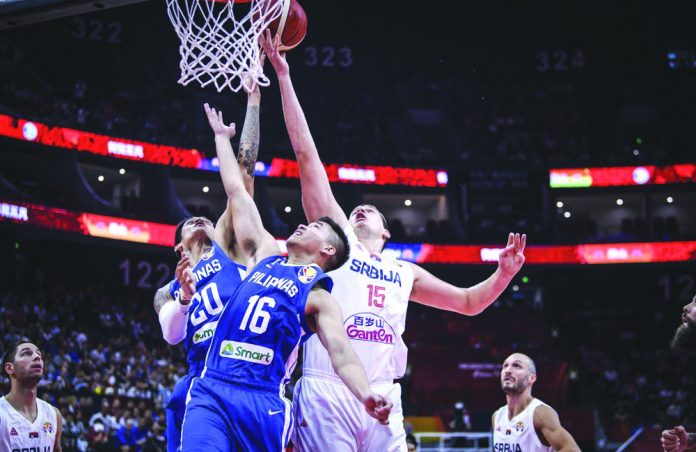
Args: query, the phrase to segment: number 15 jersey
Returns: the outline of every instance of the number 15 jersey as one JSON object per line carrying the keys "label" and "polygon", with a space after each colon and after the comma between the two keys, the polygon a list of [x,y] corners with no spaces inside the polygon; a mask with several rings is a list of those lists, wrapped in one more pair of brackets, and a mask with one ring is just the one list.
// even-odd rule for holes
{"label": "number 15 jersey", "polygon": [[279,390],[288,380],[297,361],[297,350],[312,333],[305,320],[305,306],[310,291],[318,285],[331,292],[332,280],[316,265],[290,265],[283,256],[271,256],[259,262],[248,274],[222,312],[207,355],[203,378],[210,377],[226,382],[244,384],[261,389]]}
{"label": "number 15 jersey", "polygon": [[[350,245],[350,253],[347,263],[341,267],[329,273],[334,283],[333,297],[338,301],[343,313],[343,325],[355,352],[359,357],[371,383],[391,381],[402,377],[406,369],[407,357],[407,348],[402,339],[405,326],[408,303],[413,284],[413,270],[409,263],[390,257],[385,254],[371,254],[358,240],[352,228],[348,226],[344,229]],[[311,337],[304,348],[303,374],[308,376],[338,378],[333,369],[328,353],[317,337]]]}

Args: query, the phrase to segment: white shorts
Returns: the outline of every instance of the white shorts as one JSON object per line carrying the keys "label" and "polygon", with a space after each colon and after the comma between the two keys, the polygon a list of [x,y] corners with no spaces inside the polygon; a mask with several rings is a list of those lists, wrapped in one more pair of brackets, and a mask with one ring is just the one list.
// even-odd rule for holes
{"label": "white shorts", "polygon": [[394,405],[389,420],[389,425],[383,425],[369,415],[361,404],[342,382],[329,379],[303,376],[295,386],[293,402],[295,425],[293,440],[295,450],[302,452],[317,452],[330,450],[337,452],[406,452],[406,448],[401,399],[401,388],[399,384],[389,383],[375,384],[370,386],[374,392],[388,396]]}

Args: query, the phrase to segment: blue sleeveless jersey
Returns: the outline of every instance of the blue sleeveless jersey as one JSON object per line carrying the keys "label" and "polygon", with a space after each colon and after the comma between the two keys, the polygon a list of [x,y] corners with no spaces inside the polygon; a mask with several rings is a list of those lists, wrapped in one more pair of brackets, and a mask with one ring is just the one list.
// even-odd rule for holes
{"label": "blue sleeveless jersey", "polygon": [[[193,270],[194,277],[196,282],[196,294],[192,297],[186,328],[186,336],[184,340],[184,345],[191,374],[199,375],[203,368],[207,352],[221,313],[223,312],[226,302],[230,299],[241,283],[245,275],[245,267],[231,260],[217,243],[213,241],[211,249],[204,254]],[[181,287],[178,281],[174,280],[170,284],[169,291],[173,298],[177,301]]]}
{"label": "blue sleeveless jersey", "polygon": [[261,261],[251,270],[221,314],[207,357],[203,378],[211,377],[227,382],[241,384],[260,389],[278,391],[281,386],[287,382],[297,361],[297,349],[312,334],[305,320],[305,305],[310,291],[318,284],[330,292],[333,281],[316,265],[288,265],[286,257],[272,256]]}

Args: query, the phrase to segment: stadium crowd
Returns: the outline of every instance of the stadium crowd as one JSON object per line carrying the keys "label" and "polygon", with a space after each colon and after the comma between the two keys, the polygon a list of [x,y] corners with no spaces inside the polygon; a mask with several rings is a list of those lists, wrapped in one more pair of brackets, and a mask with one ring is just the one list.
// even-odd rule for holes
{"label": "stadium crowd", "polygon": [[[489,415],[468,387],[436,386],[437,377],[427,373],[429,368],[439,369],[438,355],[449,356],[456,350],[463,357],[493,362],[509,351],[524,350],[538,356],[541,368],[548,368],[559,357],[567,362],[566,385],[559,408],[569,406],[598,411],[601,431],[597,433],[608,441],[623,441],[638,426],[653,428],[682,424],[689,428],[695,427],[689,408],[695,404],[696,380],[690,372],[688,360],[671,352],[665,344],[652,342],[638,333],[653,328],[668,333],[675,323],[658,310],[647,316],[598,311],[591,303],[563,310],[561,315],[543,315],[544,299],[535,288],[528,290],[510,291],[491,308],[491,313],[473,322],[444,313],[435,317],[426,307],[414,306],[409,311],[409,323],[446,328],[448,335],[427,334],[432,328],[414,330],[405,338],[411,350],[409,370],[403,384],[406,415],[440,415],[445,426],[451,421],[453,403],[461,400],[478,412],[471,412],[474,430],[481,429]],[[45,355],[45,375],[40,384],[39,396],[60,408],[64,416],[64,450],[116,450],[126,445],[133,451],[164,450],[164,408],[176,379],[187,371],[182,350],[165,344],[146,292],[127,293],[91,286],[48,284],[38,278],[29,287],[5,289],[0,296],[0,326],[2,347],[21,336],[35,338]],[[491,325],[504,325],[510,336],[484,334]],[[529,319],[525,336],[518,336],[520,315]],[[485,396],[496,401],[497,391]]]}
{"label": "stadium crowd", "polygon": [[0,326],[3,347],[21,337],[34,338],[45,356],[44,377],[39,386],[39,397],[58,407],[65,418],[63,433],[64,450],[120,450],[127,445],[132,451],[165,450],[164,425],[164,407],[176,379],[187,371],[183,357],[178,348],[169,347],[162,339],[156,318],[147,304],[138,306],[124,295],[118,296],[97,287],[66,287],[55,286],[26,290],[5,290],[0,298]]}

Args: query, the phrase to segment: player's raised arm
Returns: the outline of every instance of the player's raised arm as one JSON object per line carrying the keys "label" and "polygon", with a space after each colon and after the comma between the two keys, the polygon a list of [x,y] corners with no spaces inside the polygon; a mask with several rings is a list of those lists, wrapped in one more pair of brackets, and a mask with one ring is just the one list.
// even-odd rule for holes
{"label": "player's raised arm", "polygon": [[266,30],[265,35],[260,38],[261,45],[276,72],[280,87],[283,109],[287,130],[298,162],[302,192],[302,198],[303,206],[308,222],[313,222],[324,215],[333,218],[342,229],[348,225],[348,219],[334,198],[327,175],[321,161],[302,108],[295,92],[289,72],[289,67],[284,54],[279,52],[280,36],[276,35],[274,39],[270,37],[270,31]]}
{"label": "player's raised arm", "polygon": [[414,272],[414,282],[410,299],[422,304],[467,315],[475,315],[480,313],[496,300],[509,284],[512,279],[521,268],[525,260],[524,251],[526,244],[526,235],[510,233],[506,248],[500,253],[498,268],[487,280],[469,288],[459,288],[436,277],[418,265],[412,264]]}
{"label": "player's raised arm", "polygon": [[392,405],[387,397],[371,392],[365,371],[358,357],[351,346],[342,324],[342,315],[339,305],[325,289],[315,288],[308,296],[306,306],[306,313],[313,316],[315,320],[316,331],[322,343],[328,352],[332,364],[337,374],[355,396],[363,403],[368,414],[383,424],[387,424]]}
{"label": "player's raised arm", "polygon": [[[260,105],[261,95],[259,85],[253,82],[250,77],[246,77],[244,86],[247,91],[247,106],[245,119],[240,140],[240,146],[237,159],[237,163],[242,175],[246,190],[253,198],[254,186],[255,166],[258,154],[260,139]],[[237,258],[236,239],[234,232],[232,217],[228,201],[227,207],[216,223],[214,240],[224,248],[233,258]],[[266,57],[262,54],[261,59],[261,65]]]}
{"label": "player's raised arm", "polygon": [[222,180],[228,199],[228,207],[233,220],[233,228],[242,253],[249,262],[250,267],[265,257],[281,253],[273,236],[264,229],[259,212],[251,196],[246,190],[241,172],[236,162],[230,139],[234,136],[236,132],[234,123],[227,125],[223,122],[222,113],[210,108],[206,102],[205,109],[211,128],[214,132],[217,155],[220,163],[220,171]]}
{"label": "player's raised arm", "polygon": [[579,452],[580,448],[568,431],[563,428],[556,412],[550,406],[541,405],[536,408],[534,412],[534,427],[543,437],[554,450],[560,452]]}

